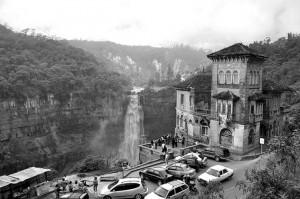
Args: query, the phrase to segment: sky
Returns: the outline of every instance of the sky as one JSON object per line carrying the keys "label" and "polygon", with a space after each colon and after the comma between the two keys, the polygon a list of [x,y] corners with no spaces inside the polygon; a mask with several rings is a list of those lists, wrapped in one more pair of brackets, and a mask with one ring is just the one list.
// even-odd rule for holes
{"label": "sky", "polygon": [[67,39],[78,39],[104,41],[110,41],[123,44],[132,45],[168,46],[176,44],[184,44],[199,48],[217,50],[226,46],[239,42],[247,44],[270,37],[272,41],[284,36],[289,32],[300,33],[300,0],[0,0],[0,23],[5,24],[17,31],[27,28],[31,28],[44,34],[51,35]]}

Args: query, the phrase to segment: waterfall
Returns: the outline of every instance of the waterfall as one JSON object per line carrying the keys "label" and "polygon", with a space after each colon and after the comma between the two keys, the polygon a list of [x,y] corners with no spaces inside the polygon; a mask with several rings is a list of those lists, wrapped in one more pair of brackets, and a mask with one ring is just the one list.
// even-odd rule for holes
{"label": "waterfall", "polygon": [[125,117],[125,122],[124,137],[123,141],[120,146],[119,151],[120,158],[125,159],[129,161],[131,165],[135,165],[138,164],[138,155],[139,157],[138,150],[138,145],[141,144],[142,140],[144,137],[144,126],[143,128],[144,115],[141,104],[140,105],[138,93],[143,89],[135,87],[131,93],[130,97],[130,101],[127,110]]}

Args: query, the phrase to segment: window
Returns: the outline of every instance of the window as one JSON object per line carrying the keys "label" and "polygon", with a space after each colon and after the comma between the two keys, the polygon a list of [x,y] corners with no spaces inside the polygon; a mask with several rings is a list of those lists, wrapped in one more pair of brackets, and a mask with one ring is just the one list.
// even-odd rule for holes
{"label": "window", "polygon": [[221,102],[218,101],[217,104],[217,113],[220,113],[221,111]]}
{"label": "window", "polygon": [[127,186],[124,184],[120,184],[122,185],[117,185],[114,189],[114,191],[122,191],[127,190]]}
{"label": "window", "polygon": [[184,190],[188,189],[188,186],[187,185],[183,185],[180,187]]}
{"label": "window", "polygon": [[249,133],[248,140],[248,145],[250,145],[254,143],[254,140],[255,134],[253,129],[251,129]]}
{"label": "window", "polygon": [[128,183],[127,185],[126,183],[126,188],[127,190],[132,189],[138,188],[140,185],[137,183]]}
{"label": "window", "polygon": [[192,106],[193,101],[193,97],[191,95],[189,98],[189,106]]}
{"label": "window", "polygon": [[227,110],[228,108],[227,112],[227,116],[228,114],[230,116],[232,113],[232,107],[230,103],[228,103]]}
{"label": "window", "polygon": [[257,75],[257,83],[259,86],[260,82],[260,72],[258,70]]}
{"label": "window", "polygon": [[226,84],[232,84],[232,80],[231,73],[232,72],[228,71],[226,73]]}
{"label": "window", "polygon": [[233,74],[233,84],[239,84],[238,73],[238,71],[234,71]]}
{"label": "window", "polygon": [[223,102],[222,107],[222,114],[226,114],[226,104],[227,103]]}
{"label": "window", "polygon": [[182,106],[184,103],[184,94],[181,94],[181,99],[180,100]]}
{"label": "window", "polygon": [[254,109],[255,111],[254,107],[253,103],[252,105],[251,103],[250,112],[252,114],[256,113],[255,112]]}
{"label": "window", "polygon": [[250,71],[249,84],[250,85],[254,84],[253,83],[253,73],[254,72]]}
{"label": "window", "polygon": [[219,80],[219,84],[224,84],[225,82],[224,72],[223,71],[219,71],[219,78],[218,76]]}
{"label": "window", "polygon": [[182,188],[180,187],[179,187],[175,188],[175,190],[176,194],[182,191]]}
{"label": "window", "polygon": [[168,197],[170,197],[174,195],[175,194],[175,190],[174,189],[172,190],[168,193]]}
{"label": "window", "polygon": [[202,126],[202,134],[203,136],[207,136],[208,134],[208,126]]}

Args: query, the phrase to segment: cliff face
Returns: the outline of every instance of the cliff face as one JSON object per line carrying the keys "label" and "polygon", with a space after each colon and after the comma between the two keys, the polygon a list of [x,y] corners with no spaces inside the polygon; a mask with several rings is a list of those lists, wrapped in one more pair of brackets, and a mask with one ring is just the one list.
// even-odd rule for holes
{"label": "cliff face", "polygon": [[[14,172],[29,166],[47,166],[62,171],[69,163],[73,163],[89,155],[94,154],[104,156],[110,156],[117,150],[124,127],[124,118],[128,100],[126,94],[117,99],[107,98],[98,101],[98,106],[93,108],[93,110],[89,110],[85,108],[72,107],[60,107],[54,103],[48,102],[42,105],[29,108],[21,108],[16,105],[1,108],[1,116],[0,121],[1,125],[0,156],[0,175]],[[5,102],[1,104],[10,104]],[[13,105],[13,101],[9,102]]]}
{"label": "cliff face", "polygon": [[171,133],[173,134],[176,123],[176,113],[175,109],[176,105],[176,90],[173,88],[165,88],[157,91],[150,89],[146,89],[140,94],[142,99],[144,114],[144,131],[146,136],[148,140],[157,138],[163,135]]}
{"label": "cliff face", "polygon": [[109,66],[102,65],[91,55],[80,49],[71,46],[64,42],[52,39],[39,34],[30,34],[26,31],[21,33],[10,30],[0,24],[0,175],[14,172],[29,166],[49,166],[60,171],[68,167],[66,164],[73,164],[77,160],[94,153],[106,157],[113,153],[113,149],[118,150],[119,141],[124,129],[124,116],[127,105],[127,96],[126,91],[130,85],[129,80],[120,74],[106,70]]}

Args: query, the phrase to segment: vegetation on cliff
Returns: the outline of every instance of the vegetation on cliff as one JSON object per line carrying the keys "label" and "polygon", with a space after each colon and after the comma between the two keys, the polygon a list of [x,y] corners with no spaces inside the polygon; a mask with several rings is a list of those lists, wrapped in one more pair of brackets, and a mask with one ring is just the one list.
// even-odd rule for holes
{"label": "vegetation on cliff", "polygon": [[99,64],[93,56],[86,53],[82,50],[71,46],[65,43],[51,39],[41,35],[28,35],[26,33],[16,33],[0,25],[0,95],[1,99],[8,99],[13,98],[22,103],[29,97],[34,97],[38,95],[41,98],[46,98],[46,94],[50,93],[54,94],[55,99],[61,103],[66,103],[69,99],[71,92],[75,92],[80,93],[83,99],[88,100],[93,100],[96,94],[101,96],[113,95],[117,96],[119,91],[125,86],[128,85],[128,81],[118,74],[106,71],[103,65]]}
{"label": "vegetation on cliff", "polygon": [[[15,32],[0,24],[0,102],[14,102],[13,110],[1,106],[2,117],[0,119],[1,126],[0,133],[0,157],[1,161],[0,166],[1,173],[9,173],[33,165],[45,166],[50,165],[60,170],[67,163],[83,157],[84,152],[91,150],[91,141],[101,133],[101,139],[106,139],[106,126],[111,126],[110,117],[114,117],[113,125],[120,129],[123,124],[123,117],[117,118],[118,111],[122,115],[123,108],[127,105],[122,101],[130,82],[127,78],[115,72],[110,71],[93,56],[80,49],[71,46],[65,42],[52,39],[45,36],[33,33],[28,34],[27,30],[20,32]],[[26,103],[30,102],[39,103],[38,107],[40,110],[29,109]],[[49,95],[53,96],[54,104],[49,103]]]}
{"label": "vegetation on cliff", "polygon": [[279,38],[277,41],[271,42],[270,38],[268,38],[263,41],[257,41],[249,45],[250,47],[267,56],[268,58],[264,64],[264,74],[269,78],[291,86],[300,91],[300,66],[299,68],[300,62],[300,35],[296,34],[288,33],[287,39],[286,37]]}

